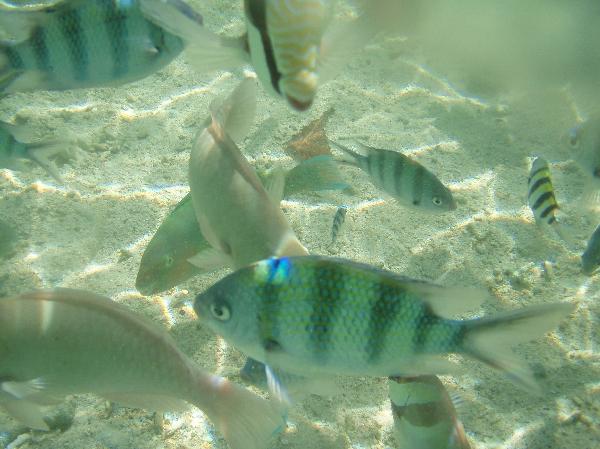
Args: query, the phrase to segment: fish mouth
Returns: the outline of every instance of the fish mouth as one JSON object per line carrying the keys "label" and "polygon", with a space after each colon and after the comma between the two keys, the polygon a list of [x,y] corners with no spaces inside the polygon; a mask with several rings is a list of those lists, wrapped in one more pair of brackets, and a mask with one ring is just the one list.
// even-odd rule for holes
{"label": "fish mouth", "polygon": [[288,102],[295,110],[300,111],[305,111],[309,109],[312,104],[312,100],[304,101],[298,100],[286,94],[286,98]]}

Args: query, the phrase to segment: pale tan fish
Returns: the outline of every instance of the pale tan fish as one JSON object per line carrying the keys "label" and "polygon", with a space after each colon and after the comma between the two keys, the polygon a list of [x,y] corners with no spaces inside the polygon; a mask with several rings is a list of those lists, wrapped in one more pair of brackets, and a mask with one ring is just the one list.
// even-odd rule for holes
{"label": "pale tan fish", "polygon": [[[230,266],[236,269],[266,257],[277,255],[308,255],[307,251],[298,240],[278,204],[283,191],[283,179],[276,183],[277,198],[271,198],[262,185],[254,170],[242,154],[230,135],[240,135],[238,128],[245,125],[241,117],[246,116],[251,122],[254,117],[240,112],[254,109],[256,83],[246,79],[223,104],[234,106],[216,108],[211,104],[212,124],[198,133],[192,148],[189,167],[189,182],[193,204],[201,231],[215,251],[206,251],[189,260],[203,268],[222,265],[223,259]],[[231,115],[235,110],[235,118]]]}
{"label": "pale tan fish", "polygon": [[122,404],[156,411],[177,410],[189,403],[201,409],[223,435],[233,449],[264,449],[275,434],[283,425],[282,415],[265,400],[223,378],[206,373],[178,349],[174,341],[164,330],[108,298],[85,291],[68,289],[34,291],[19,296],[0,299],[0,407],[4,407],[13,417],[34,429],[49,430],[39,406],[58,401],[67,394],[93,393]]}

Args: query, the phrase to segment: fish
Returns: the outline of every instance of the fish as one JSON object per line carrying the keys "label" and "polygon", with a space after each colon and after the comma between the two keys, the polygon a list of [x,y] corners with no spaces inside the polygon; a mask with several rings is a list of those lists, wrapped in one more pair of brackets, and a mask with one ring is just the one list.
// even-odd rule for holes
{"label": "fish", "polygon": [[[139,0],[122,1],[104,0],[91,1],[77,0],[65,0],[34,8],[0,8],[0,28],[10,29],[10,37],[0,42],[0,92],[6,93],[41,90],[51,90],[56,91],[107,86],[118,86],[144,78],[163,68],[184,50],[184,41],[179,37],[166,31],[145,17],[141,12]],[[198,26],[202,26],[202,17],[181,0],[170,0],[171,5]]]}
{"label": "fish", "polygon": [[503,373],[512,381],[530,391],[540,391],[531,372],[525,363],[509,350],[509,346],[538,337],[557,326],[574,308],[570,303],[555,303],[528,307],[483,318],[457,320],[450,317],[477,307],[487,295],[478,289],[469,287],[446,287],[410,278],[350,260],[321,256],[271,258],[251,264],[228,275],[195,297],[194,309],[201,322],[249,357],[292,374],[368,376],[383,377],[434,374],[456,371],[456,367],[444,357],[450,353],[457,353],[479,361]]}
{"label": "fish", "polygon": [[23,143],[14,136],[18,133],[23,133],[23,128],[3,122],[0,122],[0,168],[6,168],[12,170],[24,171],[26,168],[21,161],[26,160],[33,161],[41,167],[52,177],[58,182],[63,184],[64,182],[58,171],[56,164],[50,159],[57,156],[66,159],[77,159],[79,154],[73,144],[65,140],[55,139],[33,143]]}
{"label": "fish", "polygon": [[237,129],[245,127],[244,119],[252,122],[256,99],[256,83],[248,77],[236,88],[225,102],[211,105],[212,123],[198,133],[193,144],[190,157],[188,176],[192,201],[201,232],[212,247],[212,251],[205,251],[194,257],[192,263],[202,267],[225,264],[235,269],[274,255],[305,255],[309,252],[297,239],[279,205],[283,190],[283,180],[281,176],[272,189],[272,197],[267,193],[260,180],[229,134],[242,135]]}
{"label": "fish", "polygon": [[424,449],[472,449],[462,425],[458,419],[454,405],[443,384],[436,376],[428,375],[413,377],[394,377],[388,379],[390,401],[394,423],[394,434],[399,448]]}
{"label": "fish", "polygon": [[0,406],[15,418],[33,429],[48,430],[39,405],[55,403],[66,395],[92,393],[122,404],[157,411],[186,409],[186,402],[200,408],[223,435],[232,449],[252,448],[262,449],[283,426],[281,413],[267,401],[223,378],[205,372],[178,349],[174,340],[160,327],[107,298],[88,291],[69,289],[35,291],[17,296],[0,299]]}
{"label": "fish", "polygon": [[441,213],[455,210],[457,205],[450,190],[432,173],[419,163],[399,152],[375,148],[361,144],[362,149],[366,152],[366,156],[358,153],[340,144],[330,140],[331,145],[345,153],[341,162],[355,166],[361,169],[369,175],[374,185],[395,198],[401,204],[419,210],[428,212]]}
{"label": "fish", "polygon": [[569,131],[569,144],[573,152],[575,160],[586,175],[585,196],[590,196],[598,198],[598,190],[600,190],[600,113],[596,113],[591,115],[588,119],[578,124]]}
{"label": "fish", "polygon": [[338,235],[345,221],[347,210],[347,206],[340,206],[336,211],[333,221],[332,225],[331,234],[331,246],[335,243]]}
{"label": "fish", "polygon": [[536,157],[533,161],[528,180],[528,202],[534,216],[536,224],[540,226],[549,226],[564,240],[569,243],[574,243],[575,237],[570,229],[560,222],[556,216],[559,206],[555,196],[555,192],[551,178],[551,174],[548,162],[544,159],[540,157]]}
{"label": "fish", "polygon": [[201,272],[199,268],[188,261],[193,256],[211,247],[201,232],[195,214],[190,193],[188,193],[163,221],[148,244],[141,259],[135,285],[137,290],[144,295],[151,295],[161,293],[178,285]]}
{"label": "fish", "polygon": [[[233,69],[250,62],[266,92],[285,98],[293,110],[304,111],[312,106],[320,81],[319,70],[325,55],[324,44],[330,41],[325,34],[332,19],[333,3],[329,0],[244,0],[246,31],[244,35],[233,38],[222,37],[194,24],[170,5],[171,0],[141,0],[142,10],[158,24],[181,37],[187,44],[188,60],[200,71]],[[343,46],[328,44],[336,51],[344,53],[357,50],[356,48],[340,50]],[[339,37],[347,39],[348,34],[344,35]]]}
{"label": "fish", "polygon": [[591,236],[588,242],[585,250],[581,257],[582,262],[582,266],[584,274],[591,276],[597,269],[600,265],[600,224],[595,230]]}

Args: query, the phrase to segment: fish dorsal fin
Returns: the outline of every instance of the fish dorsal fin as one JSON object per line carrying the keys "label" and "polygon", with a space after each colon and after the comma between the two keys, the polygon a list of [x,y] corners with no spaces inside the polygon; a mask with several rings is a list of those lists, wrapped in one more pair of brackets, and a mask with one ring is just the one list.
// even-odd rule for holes
{"label": "fish dorsal fin", "polygon": [[35,301],[49,301],[77,307],[84,307],[89,308],[91,312],[95,311],[112,317],[130,321],[132,323],[145,329],[155,335],[159,336],[164,339],[175,345],[174,341],[167,331],[152,321],[141,315],[134,313],[126,307],[118,303],[107,297],[96,294],[88,291],[68,288],[55,288],[57,289],[39,290],[35,291],[18,296],[16,299],[20,301],[32,300]]}
{"label": "fish dorsal fin", "polygon": [[241,152],[239,148],[226,132],[220,122],[216,121],[213,116],[212,123],[208,130],[215,142],[226,157],[230,158],[237,171],[247,183],[253,187],[258,192],[266,197],[268,196],[263,186],[255,172]]}
{"label": "fish dorsal fin", "polygon": [[423,282],[413,281],[405,287],[419,295],[420,299],[427,303],[434,313],[443,318],[454,318],[458,315],[476,310],[489,295],[485,290],[474,287],[445,287]]}
{"label": "fish dorsal fin", "polygon": [[274,167],[265,185],[265,188],[271,200],[272,200],[278,207],[284,196],[285,187],[286,181],[286,175],[285,171],[280,165],[276,165],[278,166]]}
{"label": "fish dorsal fin", "polygon": [[209,108],[213,121],[218,121],[233,141],[239,142],[245,138],[253,124],[256,111],[256,96],[257,86],[256,81],[252,78],[248,77],[243,80],[233,91],[228,97],[218,97],[211,102]]}

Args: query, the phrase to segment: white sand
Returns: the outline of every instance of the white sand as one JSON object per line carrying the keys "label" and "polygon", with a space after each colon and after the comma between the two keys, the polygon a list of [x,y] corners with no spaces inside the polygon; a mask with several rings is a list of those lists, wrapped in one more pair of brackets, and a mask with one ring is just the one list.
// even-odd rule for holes
{"label": "white sand", "polygon": [[[284,202],[283,208],[302,242],[315,254],[335,254],[422,279],[441,280],[444,284],[479,286],[491,292],[480,314],[557,301],[576,302],[578,310],[553,333],[516,349],[535,369],[544,393],[542,397],[531,396],[481,364],[465,360],[465,375],[443,378],[450,391],[465,400],[458,412],[474,448],[597,448],[600,440],[599,277],[588,278],[580,273],[579,254],[599,220],[597,211],[579,209],[583,183],[563,135],[577,118],[567,93],[550,90],[538,96],[504,97],[502,107],[465,97],[416,65],[418,51],[400,39],[381,39],[354,58],[336,79],[321,87],[315,106],[306,114],[293,113],[282,100],[260,95],[256,126],[243,145],[243,153],[258,165],[267,166],[277,159],[293,163],[282,150],[283,142],[332,105],[337,109],[326,127],[331,138],[357,137],[375,146],[406,151],[435,173],[455,192],[458,210],[444,215],[426,215],[401,207],[375,189],[358,169],[342,168],[356,194],[330,193],[307,195]],[[206,116],[208,103],[218,94],[233,89],[242,72],[198,75],[180,58],[160,73],[122,88],[52,93],[15,94],[1,100],[0,119],[28,126],[38,138],[74,133],[86,151],[85,157],[60,168],[67,185],[59,186],[35,165],[29,172],[0,171],[0,219],[17,227],[19,238],[13,258],[0,260],[0,296],[18,294],[35,288],[74,287],[106,295],[169,327],[184,351],[205,368],[236,379],[244,357],[199,326],[190,307],[182,313],[166,309],[171,298],[192,298],[226,272],[197,277],[162,296],[143,297],[133,287],[141,255],[160,222],[187,191],[187,162],[191,140]],[[117,407],[109,418],[102,398],[79,396],[67,398],[67,405],[76,409],[74,423],[66,432],[34,433],[21,447],[27,449],[133,448],[174,449],[224,447],[197,410],[168,416],[164,434],[156,433],[150,412]],[[284,448],[366,448],[395,447],[385,379],[341,379],[342,392],[332,398],[311,397],[291,411],[292,426],[276,446]],[[570,249],[553,234],[538,229],[526,204],[528,158],[536,153],[549,159],[564,221],[583,237],[578,247]],[[243,30],[241,6],[238,0],[196,0],[211,29]],[[339,204],[351,206],[335,248],[329,250],[331,220]],[[19,434],[22,427],[0,412],[0,429]],[[542,269],[544,260],[553,268],[547,277]],[[125,250],[132,256],[118,261]]]}

